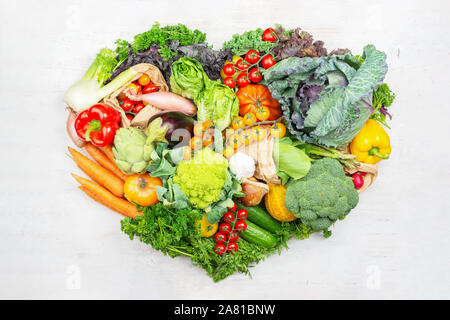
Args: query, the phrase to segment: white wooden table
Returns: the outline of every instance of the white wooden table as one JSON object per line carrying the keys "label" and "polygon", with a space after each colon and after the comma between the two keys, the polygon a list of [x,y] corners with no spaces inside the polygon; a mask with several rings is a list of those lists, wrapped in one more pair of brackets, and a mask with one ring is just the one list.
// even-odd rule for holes
{"label": "white wooden table", "polygon": [[[449,254],[450,198],[449,98],[450,42],[449,1],[260,1],[227,1],[220,5],[215,1],[97,1],[44,1],[2,1],[0,7],[0,62],[1,123],[0,128],[0,298],[111,298],[238,299],[261,298],[283,299],[450,298]],[[217,284],[185,258],[170,259],[137,241],[130,241],[120,230],[120,217],[89,199],[77,189],[69,172],[80,172],[66,155],[66,146],[71,143],[65,133],[66,114],[62,100],[65,89],[82,75],[100,48],[112,45],[117,38],[131,39],[134,35],[148,29],[156,21],[165,24],[183,23],[207,32],[209,42],[217,47],[234,33],[282,22],[287,27],[300,26],[325,42],[328,49],[347,47],[358,54],[366,43],[372,43],[387,53],[390,70],[386,79],[399,97],[392,108],[394,119],[390,133],[393,150],[391,159],[382,163],[378,180],[361,198],[359,205],[346,219],[335,226],[332,238],[326,240],[317,235],[306,241],[291,241],[290,250],[279,256],[273,256],[253,269],[253,279],[237,274]]]}

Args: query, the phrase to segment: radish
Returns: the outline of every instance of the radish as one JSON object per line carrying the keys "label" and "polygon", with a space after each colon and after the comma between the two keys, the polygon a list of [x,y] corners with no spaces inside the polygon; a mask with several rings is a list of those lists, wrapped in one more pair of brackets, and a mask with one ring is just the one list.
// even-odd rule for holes
{"label": "radish", "polygon": [[363,175],[359,173],[356,173],[352,175],[354,185],[357,190],[361,188],[364,184],[364,182]]}

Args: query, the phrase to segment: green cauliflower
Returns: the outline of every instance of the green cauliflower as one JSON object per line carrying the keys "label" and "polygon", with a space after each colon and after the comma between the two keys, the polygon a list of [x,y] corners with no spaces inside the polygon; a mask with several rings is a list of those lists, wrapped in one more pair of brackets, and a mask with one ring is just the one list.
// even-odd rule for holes
{"label": "green cauliflower", "polygon": [[343,219],[358,203],[359,197],[351,178],[346,177],[342,166],[337,159],[324,158],[315,161],[312,165],[310,170],[306,176],[288,184],[286,192],[285,203],[287,210],[291,212],[300,219],[303,224],[310,227],[315,231],[324,231],[324,235],[329,234],[328,228],[338,219]]}

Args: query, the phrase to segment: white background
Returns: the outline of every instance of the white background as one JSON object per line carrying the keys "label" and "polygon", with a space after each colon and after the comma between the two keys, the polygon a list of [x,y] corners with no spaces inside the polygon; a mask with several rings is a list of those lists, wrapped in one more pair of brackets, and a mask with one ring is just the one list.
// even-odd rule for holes
{"label": "white background", "polygon": [[[272,1],[105,1],[2,1],[0,8],[0,111],[0,298],[83,298],[264,299],[343,299],[450,298],[449,255],[450,224],[449,117],[450,25],[448,1]],[[387,82],[398,95],[392,110],[394,117],[390,134],[393,151],[391,159],[381,163],[379,178],[371,188],[362,195],[358,207],[342,222],[337,223],[329,240],[314,235],[310,240],[290,242],[290,250],[272,257],[253,268],[253,280],[238,273],[219,283],[213,283],[202,270],[183,258],[171,259],[136,240],[131,242],[120,230],[121,217],[84,196],[69,173],[79,171],[66,154],[70,142],[65,132],[63,94],[67,87],[80,78],[101,47],[112,46],[117,37],[130,40],[136,34],[147,30],[156,21],[165,24],[184,23],[207,33],[209,42],[217,48],[234,33],[280,23],[288,27],[300,26],[325,42],[327,48],[347,47],[359,54],[365,44],[372,43],[387,53],[389,68]]]}

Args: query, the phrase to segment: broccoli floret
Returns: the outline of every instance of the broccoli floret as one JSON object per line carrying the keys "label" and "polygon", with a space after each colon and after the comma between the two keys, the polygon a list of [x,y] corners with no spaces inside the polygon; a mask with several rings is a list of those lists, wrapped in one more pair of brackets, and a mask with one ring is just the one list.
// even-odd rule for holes
{"label": "broccoli floret", "polygon": [[322,231],[327,232],[329,227],[338,219],[343,219],[358,203],[359,197],[351,179],[345,176],[344,169],[337,159],[326,158],[314,161],[307,175],[301,179],[290,182],[287,186],[285,201],[286,208],[302,221],[302,223],[310,227],[315,231]]}

